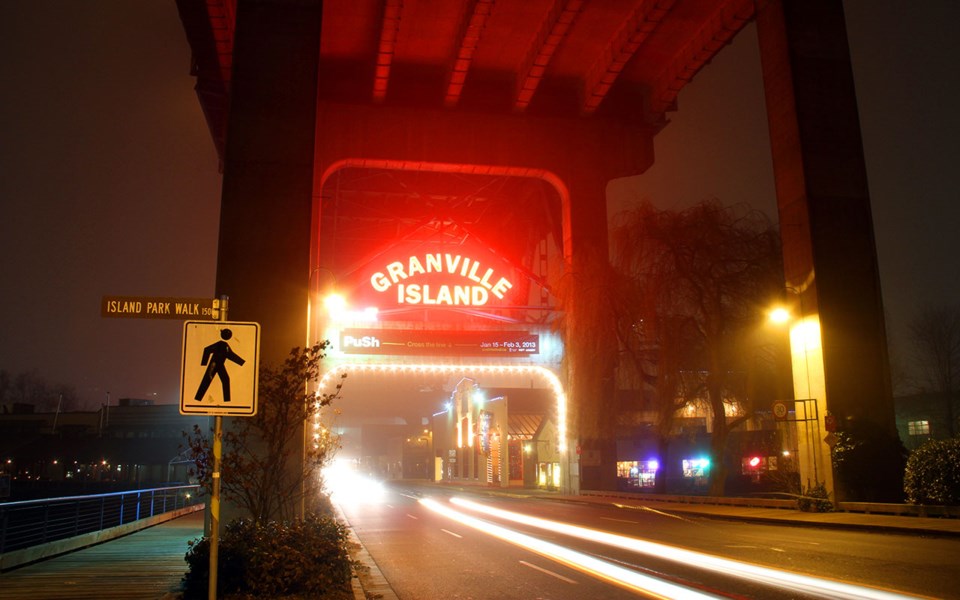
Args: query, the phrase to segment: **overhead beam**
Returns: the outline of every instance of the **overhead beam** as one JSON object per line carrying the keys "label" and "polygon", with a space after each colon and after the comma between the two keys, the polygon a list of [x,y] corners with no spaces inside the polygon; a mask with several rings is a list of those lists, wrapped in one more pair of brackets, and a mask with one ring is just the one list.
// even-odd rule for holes
{"label": "overhead beam", "polygon": [[386,96],[393,59],[396,47],[403,9],[403,0],[387,0],[385,4],[374,75],[373,90],[373,99],[377,102],[383,101]]}
{"label": "overhead beam", "polygon": [[527,56],[518,73],[518,88],[514,108],[522,112],[527,108],[543,78],[550,61],[575,21],[584,3],[584,0],[557,0],[549,12],[528,52]]}
{"label": "overhead beam", "polygon": [[465,81],[484,28],[494,5],[494,0],[472,0],[468,7],[469,18],[465,20],[465,25],[461,33],[456,57],[449,75],[444,98],[444,106],[449,107],[456,106],[459,101]]}
{"label": "overhead beam", "polygon": [[587,74],[584,81],[584,99],[581,111],[585,114],[593,114],[606,96],[626,65],[645,41],[658,27],[674,4],[674,0],[647,0],[638,6],[615,35],[605,51]]}
{"label": "overhead beam", "polygon": [[678,52],[675,59],[655,82],[651,100],[650,113],[654,115],[661,115],[670,110],[674,110],[677,97],[681,89],[692,80],[699,70],[719,52],[722,47],[730,43],[732,39],[754,16],[757,3],[753,0],[736,0],[721,6],[682,50]]}
{"label": "overhead beam", "polygon": [[177,6],[192,52],[190,74],[197,78],[195,89],[221,163],[224,159],[227,116],[232,65],[236,11],[235,0],[208,0],[201,2],[186,0],[177,0]]}

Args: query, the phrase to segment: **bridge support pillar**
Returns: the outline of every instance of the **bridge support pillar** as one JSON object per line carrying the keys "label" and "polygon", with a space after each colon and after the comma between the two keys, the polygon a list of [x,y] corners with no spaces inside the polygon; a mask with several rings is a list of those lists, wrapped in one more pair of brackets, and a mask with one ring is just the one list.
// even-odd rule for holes
{"label": "bridge support pillar", "polygon": [[[772,0],[759,11],[757,22],[782,238],[787,295],[799,317],[792,330],[795,398],[816,400],[797,404],[805,407],[807,443],[801,450],[801,482],[824,483],[835,491],[836,500],[894,500],[901,488],[901,464],[896,464],[896,432],[879,276],[857,105],[841,0]],[[856,438],[876,448],[875,462],[833,472],[830,450],[840,434]],[[854,481],[849,472],[869,473],[869,477]],[[837,423],[837,434],[827,431],[830,422]]]}

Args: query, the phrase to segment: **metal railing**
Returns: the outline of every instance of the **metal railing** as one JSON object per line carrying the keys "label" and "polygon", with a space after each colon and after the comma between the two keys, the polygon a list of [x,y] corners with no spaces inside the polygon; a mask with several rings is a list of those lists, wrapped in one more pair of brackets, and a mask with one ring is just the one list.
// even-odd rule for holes
{"label": "metal railing", "polygon": [[144,489],[110,493],[0,503],[0,554],[114,527],[182,508],[200,502],[199,485],[178,486]]}

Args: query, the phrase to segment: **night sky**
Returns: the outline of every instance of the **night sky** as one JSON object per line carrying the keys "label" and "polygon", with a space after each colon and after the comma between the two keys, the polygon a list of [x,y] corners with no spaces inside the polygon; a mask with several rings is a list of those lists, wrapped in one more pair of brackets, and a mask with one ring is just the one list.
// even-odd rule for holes
{"label": "night sky", "polygon": [[[50,383],[71,384],[88,407],[124,397],[149,398],[161,403],[178,403],[181,322],[100,318],[100,298],[105,295],[209,297],[214,291],[220,183],[217,159],[189,76],[190,52],[173,0],[17,0],[0,3],[0,281],[0,368],[12,373],[34,371]],[[957,66],[960,44],[953,30],[960,17],[960,3],[949,0],[915,2],[858,0],[845,3],[859,101],[885,304],[895,357],[906,353],[902,335],[907,321],[922,307],[960,303],[960,264],[958,260],[960,126]],[[754,27],[747,28],[679,95],[679,110],[656,140],[657,163],[649,173],[611,185],[612,208],[646,197],[662,207],[682,207],[713,196],[728,204],[747,202],[777,217]]]}

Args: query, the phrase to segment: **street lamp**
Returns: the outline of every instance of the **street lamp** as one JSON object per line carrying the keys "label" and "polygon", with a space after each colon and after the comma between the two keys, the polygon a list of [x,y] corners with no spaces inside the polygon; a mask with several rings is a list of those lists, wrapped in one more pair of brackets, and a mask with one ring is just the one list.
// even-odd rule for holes
{"label": "street lamp", "polygon": [[769,317],[772,322],[779,325],[786,323],[790,320],[791,316],[790,312],[787,308],[778,306],[772,309],[769,313]]}

